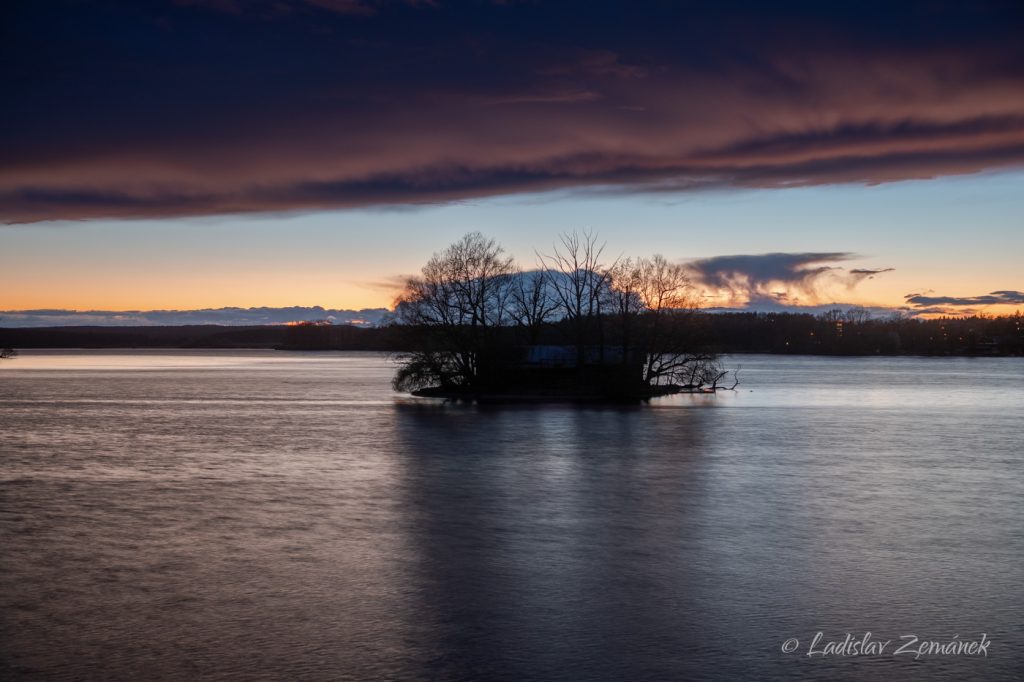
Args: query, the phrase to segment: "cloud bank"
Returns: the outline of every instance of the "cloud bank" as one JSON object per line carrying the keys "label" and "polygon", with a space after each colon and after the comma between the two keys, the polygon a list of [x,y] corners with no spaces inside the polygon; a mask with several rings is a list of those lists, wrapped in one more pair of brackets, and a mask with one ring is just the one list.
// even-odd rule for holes
{"label": "cloud bank", "polygon": [[803,252],[799,253],[774,253],[751,255],[727,255],[693,261],[687,264],[692,280],[696,286],[704,291],[705,299],[717,307],[729,307],[742,306],[749,309],[768,310],[788,309],[797,306],[813,306],[836,300],[830,297],[834,289],[839,288],[849,292],[864,280],[894,270],[890,268],[867,269],[861,268],[847,270],[836,264],[860,257],[855,254],[846,252]]}
{"label": "cloud bank", "polygon": [[7,92],[0,135],[0,221],[11,222],[108,217],[150,217],[444,202],[565,187],[674,193],[708,187],[781,187],[846,182],[875,183],[997,168],[1024,163],[1024,4],[1017,2],[702,3],[428,2],[198,0],[41,3],[15,0],[5,14],[0,66]]}
{"label": "cloud bank", "polygon": [[906,302],[915,306],[930,306],[937,305],[960,306],[1001,305],[1019,305],[1024,304],[1024,292],[1016,291],[996,291],[985,295],[965,297],[931,296],[919,294],[910,294],[905,297]]}
{"label": "cloud bank", "polygon": [[1011,290],[1001,290],[982,295],[966,297],[938,296],[930,295],[932,292],[907,294],[904,299],[909,308],[917,314],[938,315],[968,315],[983,312],[984,307],[993,306],[1019,306],[1024,305],[1024,292]]}
{"label": "cloud bank", "polygon": [[303,321],[327,320],[337,324],[351,324],[365,326],[378,324],[389,311],[384,309],[343,310],[327,309],[318,306],[308,307],[297,306],[276,308],[265,307],[253,308],[228,307],[215,309],[132,311],[80,311],[56,309],[12,311],[0,311],[0,327],[100,326],[224,325],[228,326],[251,325],[277,325]]}

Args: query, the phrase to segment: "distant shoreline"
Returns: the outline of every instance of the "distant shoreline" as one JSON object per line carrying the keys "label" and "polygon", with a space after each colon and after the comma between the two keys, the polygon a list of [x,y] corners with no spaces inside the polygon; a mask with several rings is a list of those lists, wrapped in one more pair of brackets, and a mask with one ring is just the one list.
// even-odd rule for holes
{"label": "distant shoreline", "polygon": [[[994,323],[1006,325],[1021,324],[1016,318],[935,320],[927,321],[874,321],[864,324],[863,337],[855,325],[846,324],[845,337],[824,338],[821,329],[827,325],[814,316],[785,314],[774,316],[717,314],[704,317],[708,339],[718,352],[735,355],[756,354],[855,357],[892,356],[953,357],[1024,357],[1024,331],[1012,327],[1008,333],[986,334],[984,325]],[[300,327],[281,325],[235,326],[207,325],[114,327],[104,326],[58,327],[0,327],[0,347],[27,349],[252,349],[296,351],[371,351],[401,353],[408,350],[408,334],[416,331],[400,327],[367,328],[339,325]]]}

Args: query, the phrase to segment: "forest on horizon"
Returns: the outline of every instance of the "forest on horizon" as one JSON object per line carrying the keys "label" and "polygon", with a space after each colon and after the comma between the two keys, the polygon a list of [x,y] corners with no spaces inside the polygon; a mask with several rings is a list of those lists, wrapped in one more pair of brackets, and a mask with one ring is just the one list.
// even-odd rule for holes
{"label": "forest on horizon", "polygon": [[[880,319],[864,318],[853,310],[815,315],[789,312],[701,313],[695,319],[711,344],[721,353],[755,353],[836,355],[1024,356],[1024,315],[924,319],[895,317]],[[64,327],[30,328],[0,328],[0,348],[278,348],[286,350],[358,350],[398,352],[408,350],[410,335],[417,333],[413,328],[391,325],[360,327],[312,321],[293,325],[236,326]]]}

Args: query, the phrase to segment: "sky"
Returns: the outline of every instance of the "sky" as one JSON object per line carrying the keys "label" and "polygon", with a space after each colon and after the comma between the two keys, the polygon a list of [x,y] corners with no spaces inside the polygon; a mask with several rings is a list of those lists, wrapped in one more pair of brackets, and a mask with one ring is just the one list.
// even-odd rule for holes
{"label": "sky", "polygon": [[[225,323],[305,317],[360,318],[354,311],[389,307],[402,277],[415,273],[430,255],[471,230],[495,237],[528,268],[566,230],[593,229],[607,245],[608,257],[659,254],[686,263],[709,308],[815,310],[841,304],[921,314],[1008,313],[1024,307],[1024,87],[1024,5],[1018,2],[543,2],[377,2],[354,0],[199,0],[112,2],[6,2],[0,17],[0,72],[6,94],[0,132],[0,325],[55,322],[140,323],[210,319]],[[67,311],[100,311],[87,318]]]}

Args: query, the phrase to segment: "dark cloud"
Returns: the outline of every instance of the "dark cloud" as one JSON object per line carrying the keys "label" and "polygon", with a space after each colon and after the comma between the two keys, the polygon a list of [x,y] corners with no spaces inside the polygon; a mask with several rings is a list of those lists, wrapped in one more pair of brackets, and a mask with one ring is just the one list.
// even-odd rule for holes
{"label": "dark cloud", "polygon": [[866,278],[894,270],[890,268],[847,270],[836,264],[859,257],[849,252],[806,252],[802,253],[773,253],[753,255],[728,255],[693,261],[688,264],[693,281],[714,297],[725,297],[731,302],[741,301],[751,308],[772,309],[803,304],[818,304],[821,298],[828,295],[829,288],[838,285],[850,290]]}
{"label": "dark cloud", "polygon": [[872,279],[877,275],[889,272],[894,271],[894,268],[869,269],[859,268],[849,270],[847,274],[848,278],[848,283],[851,287],[857,283],[865,279]]}
{"label": "dark cloud", "polygon": [[254,308],[243,308],[231,307],[214,309],[134,311],[80,311],[57,309],[10,311],[0,311],[0,327],[91,326],[150,326],[173,325],[275,325],[301,321],[328,320],[336,324],[374,325],[380,322],[388,311],[384,309],[343,310],[326,309],[318,306],[308,307],[295,306],[279,308],[262,307]]}
{"label": "dark cloud", "polygon": [[882,269],[853,269],[849,270],[849,274],[865,277],[870,277],[879,274],[892,271],[895,269],[893,268],[886,268]]}
{"label": "dark cloud", "polygon": [[699,280],[705,285],[720,288],[729,288],[738,281],[755,288],[777,283],[801,286],[835,267],[821,264],[840,262],[854,258],[855,254],[843,252],[775,253],[753,255],[727,255],[694,261],[689,265]]}
{"label": "dark cloud", "polygon": [[[189,6],[233,14],[248,14],[270,19],[296,12],[324,11],[348,15],[371,15],[377,6],[383,4],[380,0],[176,0],[172,0],[176,5]],[[416,4],[415,0],[410,0],[409,4]],[[422,4],[431,4],[426,1]]]}
{"label": "dark cloud", "polygon": [[417,2],[354,0],[219,0],[55,2],[5,2],[0,19],[0,69],[6,94],[0,138],[0,220],[11,222],[115,216],[162,216],[425,203],[557,188],[598,188],[654,192],[728,186],[780,187],[839,182],[874,183],[1003,167],[1024,163],[1024,4],[1015,1],[966,3],[904,2],[769,3]]}
{"label": "dark cloud", "polygon": [[908,311],[910,316],[919,317],[950,316],[969,316],[979,314],[981,311],[975,308],[962,308],[934,306],[919,308],[913,308]]}
{"label": "dark cloud", "polygon": [[[1024,292],[1008,290],[1002,290],[983,295],[967,297],[933,296],[916,293],[909,294],[904,297],[907,304],[919,308],[942,306],[961,307],[972,306],[1009,305],[1024,305]],[[957,314],[961,314],[965,311],[959,310]]]}

